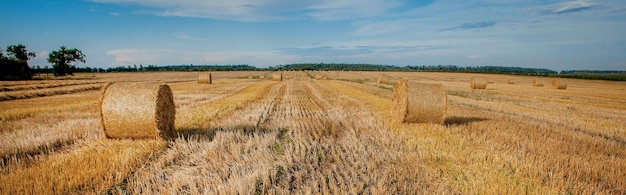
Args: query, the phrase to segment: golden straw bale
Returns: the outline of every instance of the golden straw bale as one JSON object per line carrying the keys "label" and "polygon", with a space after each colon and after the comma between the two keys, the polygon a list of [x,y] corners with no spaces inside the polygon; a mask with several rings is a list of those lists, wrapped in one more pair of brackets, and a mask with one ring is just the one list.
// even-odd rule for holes
{"label": "golden straw bale", "polygon": [[511,80],[508,80],[507,83],[510,84],[515,84],[515,81]]}
{"label": "golden straw bale", "polygon": [[488,79],[487,82],[487,84],[494,84],[494,81],[492,79]]}
{"label": "golden straw bale", "polygon": [[282,73],[280,72],[276,72],[272,73],[272,80],[275,81],[282,81],[283,79]]}
{"label": "golden straw bale", "polygon": [[556,89],[567,89],[567,85],[568,85],[566,80],[560,79],[554,78],[556,79],[553,79],[551,83],[553,88]]}
{"label": "golden straw bale", "polygon": [[324,80],[325,76],[322,74],[315,74],[315,80]]}
{"label": "golden straw bale", "polygon": [[382,73],[379,73],[379,78],[378,76],[377,84],[391,84],[392,80],[392,77]]}
{"label": "golden straw bale", "polygon": [[542,87],[544,86],[543,82],[537,79],[533,79],[533,86],[536,87]]}
{"label": "golden straw bale", "polygon": [[482,77],[472,77],[470,81],[470,88],[473,89],[486,89],[488,82],[486,78]]}
{"label": "golden straw bale", "polygon": [[175,107],[171,90],[169,86],[165,84],[153,83],[113,83],[105,85],[103,89],[99,106],[101,118],[101,123],[107,138],[129,138],[134,139],[157,138],[173,138],[175,135],[175,128],[174,124],[175,118]]}
{"label": "golden straw bale", "polygon": [[209,71],[209,73],[198,73],[198,84],[212,84],[212,75]]}
{"label": "golden straw bale", "polygon": [[429,123],[442,124],[445,120],[445,115],[447,108],[447,93],[445,87],[441,84],[432,84],[413,82],[409,82],[402,78],[395,86],[392,98],[394,121],[401,123]]}

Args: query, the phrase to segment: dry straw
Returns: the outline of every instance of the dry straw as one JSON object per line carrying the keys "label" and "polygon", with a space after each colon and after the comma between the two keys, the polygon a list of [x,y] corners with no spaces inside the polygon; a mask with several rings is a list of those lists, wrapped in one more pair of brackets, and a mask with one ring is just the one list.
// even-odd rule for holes
{"label": "dry straw", "polygon": [[212,75],[209,71],[209,73],[198,73],[198,84],[212,84]]}
{"label": "dry straw", "polygon": [[379,73],[379,78],[378,76],[377,84],[391,84],[392,80],[392,77],[382,73]]}
{"label": "dry straw", "polygon": [[315,80],[324,80],[324,75],[320,74],[315,74]]}
{"label": "dry straw", "polygon": [[445,115],[447,108],[447,93],[445,87],[441,84],[430,84],[414,82],[409,82],[404,79],[402,79],[395,85],[392,99],[394,119],[398,122],[413,123],[429,123],[442,124],[445,120]]}
{"label": "dry straw", "polygon": [[551,83],[553,88],[556,89],[567,89],[567,82],[566,80],[556,79],[557,78],[553,79]]}
{"label": "dry straw", "polygon": [[486,78],[482,77],[472,77],[470,81],[470,88],[473,89],[486,89],[488,82]]}
{"label": "dry straw", "polygon": [[280,72],[276,72],[272,73],[272,80],[275,81],[282,81],[283,79],[282,73]]}
{"label": "dry straw", "polygon": [[492,79],[488,79],[487,83],[490,84],[494,84],[494,81]]}
{"label": "dry straw", "polygon": [[533,86],[536,87],[543,87],[544,85],[542,81],[541,83],[541,81],[537,79],[533,79]]}
{"label": "dry straw", "polygon": [[103,90],[99,106],[101,117],[101,123],[107,138],[127,138],[134,139],[157,138],[173,138],[175,135],[175,129],[174,125],[175,117],[175,107],[171,90],[169,86],[165,84],[153,83],[114,83],[110,84],[106,84]]}
{"label": "dry straw", "polygon": [[507,83],[510,84],[515,84],[515,81],[511,80],[508,80]]}

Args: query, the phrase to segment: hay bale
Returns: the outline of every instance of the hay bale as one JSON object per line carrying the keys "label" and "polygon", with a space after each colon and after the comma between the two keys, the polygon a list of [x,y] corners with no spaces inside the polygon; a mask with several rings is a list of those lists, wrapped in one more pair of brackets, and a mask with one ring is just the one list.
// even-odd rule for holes
{"label": "hay bale", "polygon": [[515,84],[515,81],[511,80],[509,80],[508,79],[507,84]]}
{"label": "hay bale", "polygon": [[106,84],[103,89],[99,105],[102,125],[107,138],[127,138],[134,139],[157,138],[173,138],[175,135],[175,128],[174,124],[175,118],[175,107],[171,90],[169,86],[165,84],[153,83],[113,83],[111,84]]}
{"label": "hay bale", "polygon": [[265,75],[260,75],[259,78],[261,79],[265,79]]}
{"label": "hay bale", "polygon": [[445,120],[445,115],[447,108],[447,93],[444,86],[441,84],[430,84],[414,82],[409,82],[404,79],[402,79],[395,85],[392,99],[394,120],[400,123],[429,123],[442,124]]}
{"label": "hay bale", "polygon": [[272,80],[275,81],[281,81],[283,80],[282,73],[278,72],[274,72],[276,73],[272,73]]}
{"label": "hay bale", "polygon": [[567,81],[565,80],[563,80],[555,78],[556,79],[553,79],[551,83],[553,88],[556,89],[567,89]]}
{"label": "hay bale", "polygon": [[492,79],[488,79],[487,82],[487,84],[494,84],[494,81]]}
{"label": "hay bale", "polygon": [[470,81],[470,88],[473,89],[486,89],[488,82],[488,80],[486,78],[482,77],[472,77]]}
{"label": "hay bale", "polygon": [[315,80],[324,80],[325,76],[321,74],[315,74]]}
{"label": "hay bale", "polygon": [[536,87],[542,87],[544,86],[543,82],[537,79],[533,79],[533,86]]}
{"label": "hay bale", "polygon": [[392,80],[392,77],[382,73],[379,73],[379,78],[378,76],[377,84],[391,84]]}
{"label": "hay bale", "polygon": [[212,75],[209,71],[209,73],[198,73],[198,84],[212,84]]}

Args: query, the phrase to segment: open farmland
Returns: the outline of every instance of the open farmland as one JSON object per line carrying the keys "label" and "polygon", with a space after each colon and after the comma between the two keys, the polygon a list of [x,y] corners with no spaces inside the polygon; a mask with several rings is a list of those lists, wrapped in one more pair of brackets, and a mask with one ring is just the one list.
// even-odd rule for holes
{"label": "open farmland", "polygon": [[[441,83],[447,88],[448,106],[444,124],[398,124],[393,122],[392,104],[393,84],[376,84],[379,72],[305,72],[299,71],[283,72],[283,82],[271,80],[272,72],[213,72],[211,85],[197,83],[196,72],[149,73],[118,73],[79,75],[77,80],[0,81],[0,194],[45,194],[96,193],[133,194],[210,193],[246,194],[259,193],[394,193],[409,194],[418,193],[549,194],[626,193],[626,82],[567,79],[567,90],[552,89],[549,78],[482,74],[385,72],[392,80],[401,78],[427,83]],[[106,139],[102,130],[98,105],[101,86],[110,81],[146,82],[155,81],[167,83],[172,90],[176,107],[176,130],[179,136],[173,140],[124,140]],[[494,82],[481,90],[471,90],[468,83],[473,76],[484,77]],[[541,80],[546,86],[533,88],[532,79]]]}

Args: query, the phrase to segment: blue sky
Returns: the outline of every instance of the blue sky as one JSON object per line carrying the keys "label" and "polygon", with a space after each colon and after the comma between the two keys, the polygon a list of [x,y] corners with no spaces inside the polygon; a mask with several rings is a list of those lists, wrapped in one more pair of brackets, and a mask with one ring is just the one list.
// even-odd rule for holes
{"label": "blue sky", "polygon": [[86,55],[87,63],[77,65],[104,68],[122,65],[143,64],[167,65],[172,64],[247,64],[261,67],[293,63],[362,63],[400,65],[425,65],[452,64],[464,66],[514,66],[563,70],[587,69],[608,70],[626,70],[626,1],[622,0],[419,0],[234,0],[227,1],[215,0],[1,0],[0,15],[3,24],[0,30],[0,47],[16,44],[25,44],[29,50],[37,53],[38,57],[30,62],[31,66],[45,66],[48,52],[58,49],[61,45],[82,50]]}

